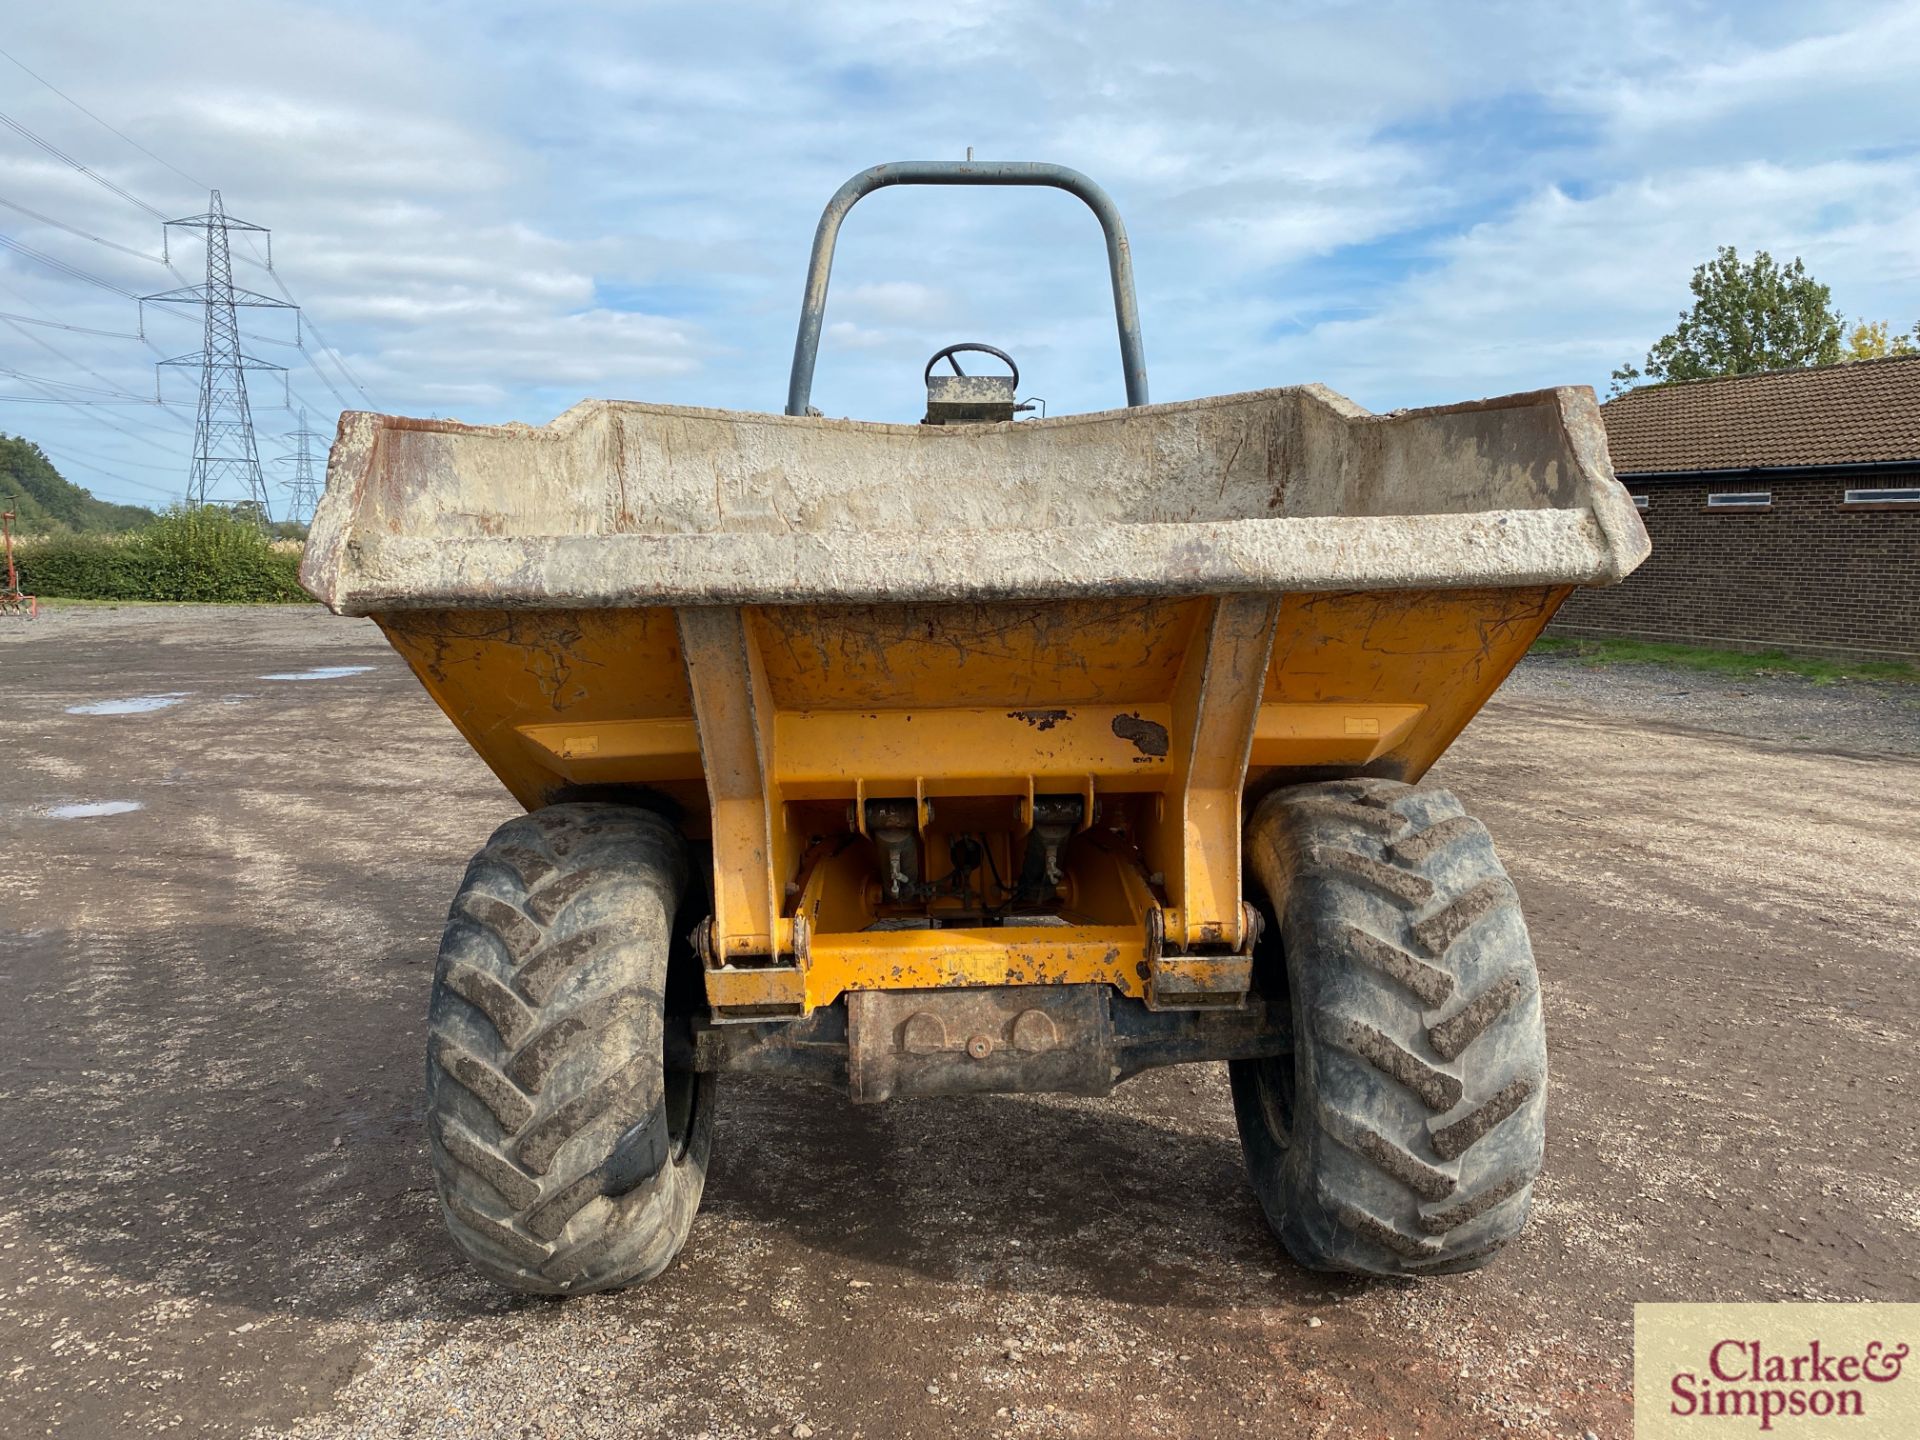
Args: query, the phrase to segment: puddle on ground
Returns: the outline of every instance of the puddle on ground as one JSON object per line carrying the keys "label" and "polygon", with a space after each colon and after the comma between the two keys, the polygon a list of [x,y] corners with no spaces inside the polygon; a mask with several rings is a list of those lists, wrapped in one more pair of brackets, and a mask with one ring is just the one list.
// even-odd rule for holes
{"label": "puddle on ground", "polygon": [[338,678],[371,671],[374,667],[370,665],[347,665],[341,666],[316,667],[302,672],[285,672],[264,675],[258,678],[271,681],[299,681]]}
{"label": "puddle on ground", "polygon": [[123,800],[86,803],[72,803],[45,807],[42,813],[49,818],[64,819],[91,818],[118,815],[139,811],[144,808],[141,802]]}
{"label": "puddle on ground", "polygon": [[65,713],[77,715],[111,716],[150,713],[172,707],[188,697],[191,692],[172,692],[164,694],[99,701],[68,707]]}

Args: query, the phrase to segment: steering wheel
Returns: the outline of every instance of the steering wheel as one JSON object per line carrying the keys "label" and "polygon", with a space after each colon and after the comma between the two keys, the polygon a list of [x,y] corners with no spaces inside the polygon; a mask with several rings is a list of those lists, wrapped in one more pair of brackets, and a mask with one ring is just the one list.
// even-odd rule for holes
{"label": "steering wheel", "polygon": [[996,347],[978,342],[960,342],[945,347],[934,354],[928,361],[923,374],[923,383],[931,380],[932,373],[936,364],[944,359],[950,364],[955,375],[965,376],[955,356],[960,353],[974,352],[987,354],[1004,362],[1009,367],[1014,390],[1018,391],[1019,373],[1017,365],[1010,355]]}

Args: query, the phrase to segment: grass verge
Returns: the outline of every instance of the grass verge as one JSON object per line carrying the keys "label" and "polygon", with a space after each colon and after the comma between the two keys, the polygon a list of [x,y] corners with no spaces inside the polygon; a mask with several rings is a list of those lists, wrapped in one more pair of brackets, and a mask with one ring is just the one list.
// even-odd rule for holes
{"label": "grass verge", "polygon": [[1822,684],[1858,680],[1920,685],[1920,665],[1912,662],[1820,659],[1791,655],[1777,651],[1753,653],[1678,644],[1606,638],[1543,636],[1535,642],[1531,653],[1578,660],[1595,667],[1613,664],[1652,664],[1687,670],[1729,676],[1795,675]]}

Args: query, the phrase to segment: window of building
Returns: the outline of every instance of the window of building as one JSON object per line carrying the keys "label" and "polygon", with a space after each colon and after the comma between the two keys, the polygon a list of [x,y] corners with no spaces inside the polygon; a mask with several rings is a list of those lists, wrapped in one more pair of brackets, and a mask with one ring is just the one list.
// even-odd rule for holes
{"label": "window of building", "polygon": [[1633,503],[1636,509],[1644,511],[1650,509],[1650,497],[1641,494],[1637,494],[1632,496]]}
{"label": "window of building", "polygon": [[1892,488],[1893,487],[1850,489],[1845,491],[1843,504],[1850,506],[1895,506],[1920,508],[1920,487]]}
{"label": "window of building", "polygon": [[1707,499],[1708,509],[1759,509],[1771,507],[1771,491],[1758,491],[1710,494]]}

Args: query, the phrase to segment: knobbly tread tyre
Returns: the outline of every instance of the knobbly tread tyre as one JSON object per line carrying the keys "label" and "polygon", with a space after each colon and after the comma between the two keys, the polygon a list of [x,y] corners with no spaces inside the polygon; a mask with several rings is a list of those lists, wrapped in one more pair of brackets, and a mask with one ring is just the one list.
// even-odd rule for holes
{"label": "knobbly tread tyre", "polygon": [[568,804],[537,811],[504,824],[473,859],[452,905],[440,951],[430,1005],[426,1103],[431,1159],[443,1217],[456,1243],[477,1266],[511,1289],[548,1294],[585,1293],[648,1280],[666,1267],[685,1240],[702,1191],[712,1131],[712,1076],[667,1074],[663,1066],[664,998],[676,913],[690,874],[684,841],[664,819],[642,810],[609,804]]}
{"label": "knobbly tread tyre", "polygon": [[1521,1232],[1545,1148],[1546,1051],[1537,973],[1517,898],[1484,828],[1445,790],[1377,779],[1294,786],[1267,796],[1248,825],[1248,859],[1274,910],[1294,1022],[1294,1055],[1230,1065],[1236,1116],[1253,1185],[1269,1222],[1295,1260],[1311,1268],[1386,1277],[1474,1269]]}

